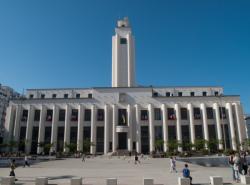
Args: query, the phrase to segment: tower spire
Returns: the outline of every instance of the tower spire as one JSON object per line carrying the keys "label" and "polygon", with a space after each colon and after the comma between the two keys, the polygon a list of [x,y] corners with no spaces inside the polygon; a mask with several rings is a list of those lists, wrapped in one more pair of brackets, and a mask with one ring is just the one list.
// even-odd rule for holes
{"label": "tower spire", "polygon": [[115,34],[112,38],[112,87],[134,87],[135,85],[135,71],[134,42],[134,38],[132,34],[131,29],[128,18],[126,17],[122,19],[117,21],[117,26],[115,29]]}

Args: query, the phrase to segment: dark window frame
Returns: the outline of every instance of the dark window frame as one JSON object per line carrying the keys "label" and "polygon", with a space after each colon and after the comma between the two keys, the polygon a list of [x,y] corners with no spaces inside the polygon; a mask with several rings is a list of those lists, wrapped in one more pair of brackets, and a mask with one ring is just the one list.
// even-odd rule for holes
{"label": "dark window frame", "polygon": [[72,122],[77,121],[78,121],[78,109],[72,109],[71,112],[71,121],[74,121]]}
{"label": "dark window frame", "polygon": [[85,109],[84,112],[84,121],[91,121],[91,113],[92,115],[91,109]]}
{"label": "dark window frame", "polygon": [[148,121],[148,110],[144,109],[145,110],[141,110],[141,115],[140,118],[141,116],[141,121]]}
{"label": "dark window frame", "polygon": [[104,109],[97,109],[97,121],[104,121]]}

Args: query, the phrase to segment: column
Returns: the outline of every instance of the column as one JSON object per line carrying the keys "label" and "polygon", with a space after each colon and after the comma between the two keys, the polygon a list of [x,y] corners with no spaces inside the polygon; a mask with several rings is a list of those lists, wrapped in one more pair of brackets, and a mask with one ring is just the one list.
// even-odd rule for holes
{"label": "column", "polygon": [[77,138],[77,151],[82,151],[83,149],[83,127],[84,113],[84,109],[82,104],[79,104],[78,107],[78,123]]}
{"label": "column", "polygon": [[245,126],[244,121],[243,114],[241,106],[239,103],[235,103],[234,106],[235,104],[236,117],[237,125],[239,140],[241,148],[242,151],[243,147],[242,144],[246,138],[246,129],[245,131],[244,124]]}
{"label": "column", "polygon": [[150,153],[154,152],[155,150],[155,139],[154,126],[153,122],[154,116],[152,104],[150,104],[148,105],[149,119],[149,135],[150,143],[149,141],[150,147]]}
{"label": "column", "polygon": [[92,105],[91,110],[91,141],[90,152],[91,154],[95,154],[96,152],[96,106],[94,105]]}
{"label": "column", "polygon": [[222,137],[222,133],[221,124],[220,115],[218,103],[214,103],[214,107],[216,115],[216,122],[217,132],[219,143],[219,149],[222,150],[223,150],[223,144],[221,142],[223,141]]}
{"label": "column", "polygon": [[[194,144],[195,144],[195,135],[194,122],[194,118],[193,107],[191,103],[189,103],[188,106],[189,113],[190,125],[190,129],[191,143]],[[193,150],[196,148],[192,148]]]}
{"label": "column", "polygon": [[[207,141],[209,141],[209,134],[208,129],[207,116],[206,105],[203,103],[201,103],[200,107],[201,105],[202,115],[203,123],[204,135],[204,139]],[[205,147],[207,150],[208,148],[207,143],[206,142]]]}
{"label": "column", "polygon": [[115,152],[117,151],[117,135],[116,130],[117,120],[118,122],[117,117],[117,106],[115,105],[113,105],[113,127],[112,142],[112,151]]}
{"label": "column", "polygon": [[137,104],[135,105],[136,111],[136,151],[137,153],[141,153],[141,132],[140,117],[140,112],[141,110],[139,105]]}
{"label": "column", "polygon": [[233,150],[236,151],[237,149],[236,139],[235,132],[234,121],[233,116],[232,105],[231,103],[227,103],[226,105],[227,111],[228,109],[229,121],[230,128],[231,140],[231,145]]}
{"label": "column", "polygon": [[164,143],[163,148],[164,146],[164,152],[167,152],[168,150],[168,132],[167,117],[166,105],[164,104],[162,104],[162,111],[163,127],[163,137]]}
{"label": "column", "polygon": [[59,109],[57,105],[54,105],[53,108],[52,126],[51,133],[51,144],[52,146],[50,150],[52,152],[56,152],[57,150],[57,137],[58,123],[58,119]]}
{"label": "column", "polygon": [[130,32],[127,36],[127,40],[128,42],[127,47],[128,55],[127,53],[128,59],[128,87],[133,87],[134,85],[134,65],[133,67],[134,63],[134,56],[133,49],[135,48],[131,48],[135,45],[133,45],[133,41],[131,33]]}
{"label": "column", "polygon": [[14,141],[19,141],[20,129],[20,125],[21,113],[22,109],[21,105],[17,105],[16,108],[15,124],[14,129],[14,136],[13,134],[14,138],[13,137]]}
{"label": "column", "polygon": [[[175,104],[176,117],[176,121],[177,135],[177,140],[179,144],[182,144],[182,135],[181,124],[180,109],[179,104]],[[179,153],[180,152],[182,152],[182,148],[180,145],[178,148]]]}
{"label": "column", "polygon": [[109,151],[109,124],[110,120],[109,115],[109,105],[106,104],[104,108],[105,113],[104,128],[104,154],[107,154]]}
{"label": "column", "polygon": [[64,152],[68,152],[69,151],[67,147],[66,148],[67,144],[70,144],[70,125],[71,109],[70,105],[67,104],[66,107],[65,116],[66,114],[65,118],[65,122],[64,133]]}
{"label": "column", "polygon": [[7,137],[4,137],[4,143],[6,143],[12,140],[13,137],[14,123],[15,125],[14,121],[15,115],[14,117],[15,113],[15,107],[14,105],[10,105],[7,109],[6,122],[4,126],[6,129],[6,131]]}
{"label": "column", "polygon": [[34,118],[34,108],[31,104],[29,107],[28,113],[27,124],[26,132],[25,145],[25,151],[28,155],[29,154],[31,149],[32,135],[33,124]]}
{"label": "column", "polygon": [[38,144],[37,153],[40,154],[43,152],[43,147],[41,147],[40,148],[39,143],[43,143],[44,141],[45,134],[44,131],[45,133],[45,128],[44,123],[45,125],[46,110],[47,110],[45,106],[43,104],[41,107],[40,119],[39,124],[38,142]]}
{"label": "column", "polygon": [[133,148],[133,144],[132,133],[132,109],[131,105],[128,105],[127,109],[128,121],[128,151],[131,152],[132,152]]}

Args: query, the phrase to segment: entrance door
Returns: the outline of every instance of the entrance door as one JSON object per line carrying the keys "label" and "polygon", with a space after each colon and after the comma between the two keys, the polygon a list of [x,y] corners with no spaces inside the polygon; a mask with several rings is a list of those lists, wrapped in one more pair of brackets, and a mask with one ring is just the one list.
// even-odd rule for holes
{"label": "entrance door", "polygon": [[127,133],[118,133],[118,149],[124,150],[127,149]]}
{"label": "entrance door", "polygon": [[103,153],[104,151],[104,127],[97,127],[97,132],[96,137],[97,135],[96,140],[96,152],[99,153]]}
{"label": "entrance door", "polygon": [[141,152],[144,154],[148,154],[149,152],[149,130],[148,126],[141,126]]}

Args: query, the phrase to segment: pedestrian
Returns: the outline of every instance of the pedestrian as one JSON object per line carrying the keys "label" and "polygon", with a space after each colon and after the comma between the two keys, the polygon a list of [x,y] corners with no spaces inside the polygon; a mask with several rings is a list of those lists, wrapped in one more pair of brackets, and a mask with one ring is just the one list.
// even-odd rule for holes
{"label": "pedestrian", "polygon": [[183,172],[183,177],[185,178],[189,178],[190,180],[190,184],[192,185],[192,177],[190,175],[190,171],[188,167],[188,164],[185,164],[185,166],[182,172]]}
{"label": "pedestrian", "polygon": [[[10,164],[10,175],[8,176],[13,176],[15,179],[15,171],[14,171],[16,167],[15,163],[15,159],[13,159]],[[16,178],[15,180],[17,180]]]}
{"label": "pedestrian", "polygon": [[240,161],[239,154],[237,153],[234,158],[234,164],[235,178],[236,182],[239,182],[240,180],[239,172],[240,166]]}
{"label": "pedestrian", "polygon": [[140,164],[141,164],[140,159],[139,161],[138,156],[136,152],[135,155],[135,164],[139,163]]}
{"label": "pedestrian", "polygon": [[30,167],[30,165],[28,161],[28,157],[29,156],[25,155],[24,160],[24,166],[22,167],[26,167],[26,166]]}
{"label": "pedestrian", "polygon": [[176,165],[176,159],[174,157],[170,157],[170,172],[173,173],[171,172],[176,172],[177,174]]}
{"label": "pedestrian", "polygon": [[229,156],[229,158],[228,162],[230,167],[231,167],[232,171],[233,181],[236,181],[235,173],[234,166],[234,155],[233,154]]}
{"label": "pedestrian", "polygon": [[241,171],[242,175],[246,175],[248,171],[248,163],[247,158],[245,153],[244,153],[241,160],[242,162],[242,173]]}
{"label": "pedestrian", "polygon": [[85,162],[85,154],[83,152],[82,157],[82,162]]}

